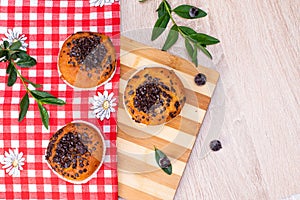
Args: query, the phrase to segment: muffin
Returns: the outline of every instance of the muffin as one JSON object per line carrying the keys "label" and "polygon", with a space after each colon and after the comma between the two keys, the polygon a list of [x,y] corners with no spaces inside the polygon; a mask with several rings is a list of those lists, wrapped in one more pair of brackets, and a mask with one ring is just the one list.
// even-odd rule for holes
{"label": "muffin", "polygon": [[51,169],[61,178],[69,182],[73,183],[78,184],[87,182],[98,170],[102,164],[105,153],[104,140],[102,136],[91,124],[84,122],[73,122],[75,123],[70,123],[65,126],[57,131],[51,138],[47,148],[45,157],[48,164]]}
{"label": "muffin", "polygon": [[131,117],[135,122],[144,124],[149,125],[157,125],[162,124],[176,117],[180,112],[185,103],[186,99],[184,92],[184,88],[182,82],[173,70],[169,70],[165,68],[159,67],[146,67],[136,73],[129,79],[124,92],[124,102],[126,109]]}
{"label": "muffin", "polygon": [[115,71],[116,67],[116,56],[115,49],[109,37],[103,34],[90,32],[77,32],[66,39],[61,48],[59,53],[58,64],[59,70],[61,74],[61,78],[65,81],[72,86],[79,88],[93,88],[98,86],[102,84],[111,79]]}

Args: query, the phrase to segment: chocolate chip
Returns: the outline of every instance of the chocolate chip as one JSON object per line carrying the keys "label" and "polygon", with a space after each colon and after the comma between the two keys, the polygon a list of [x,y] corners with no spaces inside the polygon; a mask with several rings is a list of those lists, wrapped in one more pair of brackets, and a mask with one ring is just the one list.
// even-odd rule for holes
{"label": "chocolate chip", "polygon": [[169,116],[172,118],[176,117],[176,112],[171,112],[170,111]]}
{"label": "chocolate chip", "polygon": [[174,104],[175,107],[178,111],[178,109],[180,105],[180,104],[177,100]]}
{"label": "chocolate chip", "polygon": [[133,89],[132,91],[131,89],[128,93],[129,95],[133,95],[134,93]]}
{"label": "chocolate chip", "polygon": [[163,97],[167,98],[167,94],[164,90],[162,94],[163,96]]}
{"label": "chocolate chip", "polygon": [[161,85],[162,88],[168,91],[170,91],[170,88],[167,86],[163,84],[164,85]]}
{"label": "chocolate chip", "polygon": [[171,91],[174,93],[176,93],[176,90],[172,87],[171,86]]}

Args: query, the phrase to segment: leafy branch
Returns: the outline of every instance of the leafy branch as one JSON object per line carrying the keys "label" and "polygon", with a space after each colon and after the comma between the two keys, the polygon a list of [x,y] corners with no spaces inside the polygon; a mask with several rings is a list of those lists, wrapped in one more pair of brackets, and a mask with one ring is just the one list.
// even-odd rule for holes
{"label": "leafy branch", "polygon": [[153,41],[157,39],[165,30],[171,20],[173,25],[161,50],[166,51],[174,45],[177,41],[179,37],[179,33],[185,40],[185,46],[190,57],[195,66],[198,66],[197,51],[198,49],[202,51],[207,56],[212,59],[210,52],[205,48],[209,45],[216,44],[220,42],[218,39],[203,33],[198,33],[191,28],[184,26],[179,26],[175,21],[172,15],[174,13],[183,18],[188,19],[196,19],[204,17],[208,14],[200,9],[196,7],[189,5],[180,5],[173,10],[167,0],[162,0],[162,1],[157,10],[156,10],[158,14],[158,18],[153,28],[152,33],[151,40]]}
{"label": "leafy branch", "polygon": [[[20,41],[16,41],[10,45],[8,41],[4,41],[0,46],[0,62],[7,62],[8,64],[6,70],[7,75],[8,73],[8,77],[7,86],[11,87],[14,85],[18,77],[19,77],[26,90],[26,94],[22,98],[20,103],[19,122],[21,122],[25,117],[29,107],[29,95],[37,102],[41,117],[43,125],[48,129],[49,121],[49,115],[46,108],[45,109],[44,104],[61,105],[65,105],[65,101],[62,100],[55,97],[49,93],[41,90],[36,90],[42,86],[32,82],[24,77],[20,72],[17,67],[24,68],[28,68],[32,67],[36,65],[36,60],[27,54],[26,51],[21,50],[22,43]],[[27,85],[32,85],[35,89],[31,91]]]}

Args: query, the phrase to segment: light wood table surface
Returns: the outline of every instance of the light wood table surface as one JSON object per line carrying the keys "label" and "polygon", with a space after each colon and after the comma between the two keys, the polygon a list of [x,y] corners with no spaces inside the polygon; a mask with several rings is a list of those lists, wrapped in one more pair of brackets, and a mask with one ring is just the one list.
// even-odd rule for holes
{"label": "light wood table surface", "polygon": [[[173,0],[169,3],[174,7],[185,2],[199,7],[208,12],[208,17],[190,21],[175,17],[179,24],[191,27],[198,31],[215,36],[222,42],[209,48],[214,58],[213,62],[220,74],[225,100],[225,112],[224,121],[219,138],[223,145],[223,150],[211,153],[201,160],[201,145],[208,132],[208,120],[205,121],[201,130],[175,198],[179,200],[235,199],[239,200],[250,199],[284,199],[296,194],[300,194],[300,57],[300,0],[267,0],[213,1]],[[143,3],[133,0],[128,1],[124,0],[121,4],[121,31],[127,31],[152,27],[157,19],[155,11],[159,4],[160,0],[148,0]]]}

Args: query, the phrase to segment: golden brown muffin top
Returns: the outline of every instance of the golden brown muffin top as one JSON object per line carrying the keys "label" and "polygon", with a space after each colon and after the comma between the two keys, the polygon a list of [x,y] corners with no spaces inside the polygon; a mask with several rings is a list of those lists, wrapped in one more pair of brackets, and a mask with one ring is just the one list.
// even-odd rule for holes
{"label": "golden brown muffin top", "polygon": [[99,166],[102,160],[103,156],[103,151],[104,145],[101,137],[95,129],[88,125],[84,123],[69,123],[64,127],[57,131],[51,138],[47,149],[45,158],[53,170],[64,178],[68,180],[75,181],[81,181],[87,178],[92,175]]}
{"label": "golden brown muffin top", "polygon": [[103,34],[90,32],[79,32],[74,34],[67,38],[62,47],[59,54],[58,64],[62,79],[73,86],[80,88],[92,88],[97,86],[101,84],[110,79],[114,72],[116,67],[116,58],[115,49],[109,37]]}
{"label": "golden brown muffin top", "polygon": [[148,125],[157,125],[162,124],[176,117],[180,112],[185,102],[184,89],[182,82],[173,70],[169,70],[165,68],[159,67],[148,67],[139,71],[133,76],[131,77],[126,86],[124,94],[124,101],[127,111],[131,115],[132,119],[138,123],[142,123]]}

